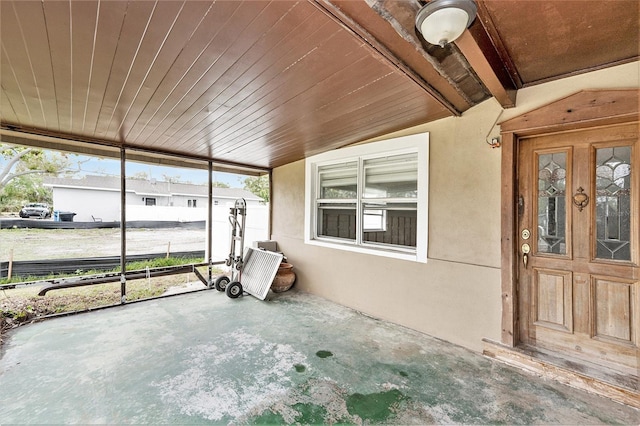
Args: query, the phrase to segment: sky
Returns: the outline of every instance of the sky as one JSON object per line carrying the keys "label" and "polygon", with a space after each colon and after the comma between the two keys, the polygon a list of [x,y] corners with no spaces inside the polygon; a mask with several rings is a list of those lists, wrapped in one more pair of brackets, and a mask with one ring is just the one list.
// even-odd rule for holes
{"label": "sky", "polygon": [[[138,173],[146,173],[150,179],[163,180],[165,176],[177,178],[181,182],[189,182],[195,184],[206,184],[208,181],[208,174],[206,170],[172,167],[153,165],[130,161],[126,161],[126,172],[128,176],[132,176]],[[120,170],[120,164],[119,160],[98,158],[79,155],[72,157],[72,161],[81,161],[81,175],[96,175],[119,176]],[[246,176],[242,175],[214,171],[213,180],[227,184],[231,187],[243,187]]]}
{"label": "sky", "polygon": [[[141,173],[145,173],[150,179],[163,180],[167,177],[177,178],[178,181],[196,184],[206,184],[208,181],[208,174],[206,170],[161,166],[141,163],[130,161],[126,161],[126,170],[127,176],[131,176]],[[120,159],[104,158],[76,154],[67,155],[73,169],[79,164],[80,170],[74,178],[86,175],[119,176],[120,172]],[[244,179],[248,176],[214,171],[213,178],[214,182],[219,182],[224,183],[233,188],[244,188]],[[0,156],[0,171],[8,161],[8,160]],[[43,150],[49,155],[52,155],[52,151]]]}

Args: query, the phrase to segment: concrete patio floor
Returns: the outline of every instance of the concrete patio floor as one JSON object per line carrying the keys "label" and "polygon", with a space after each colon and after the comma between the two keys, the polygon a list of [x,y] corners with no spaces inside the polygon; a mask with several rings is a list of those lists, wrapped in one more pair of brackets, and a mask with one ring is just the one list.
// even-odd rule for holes
{"label": "concrete patio floor", "polygon": [[234,301],[215,291],[205,291],[60,318],[22,327],[12,332],[0,353],[0,423],[47,423],[280,424],[285,423],[498,424],[599,424],[608,423],[639,424],[640,411],[602,398],[524,373],[464,349],[383,321],[378,321],[314,296],[293,291],[273,296],[267,303],[248,296]]}

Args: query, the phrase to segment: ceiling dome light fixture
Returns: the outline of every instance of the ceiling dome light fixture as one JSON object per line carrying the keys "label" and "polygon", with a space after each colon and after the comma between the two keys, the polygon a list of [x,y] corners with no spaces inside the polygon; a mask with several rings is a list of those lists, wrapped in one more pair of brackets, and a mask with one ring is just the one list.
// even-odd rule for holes
{"label": "ceiling dome light fixture", "polygon": [[477,12],[477,7],[473,0],[431,0],[419,10],[416,16],[416,26],[423,36],[429,43],[443,47],[447,44],[456,40],[473,21]]}

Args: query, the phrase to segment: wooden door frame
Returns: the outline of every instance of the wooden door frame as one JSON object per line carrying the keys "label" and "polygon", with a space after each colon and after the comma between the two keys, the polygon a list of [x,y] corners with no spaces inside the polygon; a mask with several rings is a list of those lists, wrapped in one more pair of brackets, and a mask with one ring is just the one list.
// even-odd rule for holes
{"label": "wooden door frame", "polygon": [[584,90],[508,120],[500,123],[502,139],[501,174],[501,288],[502,310],[501,344],[515,348],[520,342],[518,331],[518,296],[517,292],[518,264],[518,183],[517,179],[518,163],[518,142],[523,137],[537,136],[574,130],[585,129],[640,121],[640,110],[639,106],[640,88],[623,89]]}

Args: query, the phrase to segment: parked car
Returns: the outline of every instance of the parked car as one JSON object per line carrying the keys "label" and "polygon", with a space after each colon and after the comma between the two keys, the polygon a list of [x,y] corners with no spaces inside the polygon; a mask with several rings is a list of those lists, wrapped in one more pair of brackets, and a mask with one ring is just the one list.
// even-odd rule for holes
{"label": "parked car", "polygon": [[35,216],[41,218],[47,218],[51,216],[51,211],[47,203],[29,203],[21,209],[19,213],[20,217],[25,218]]}

